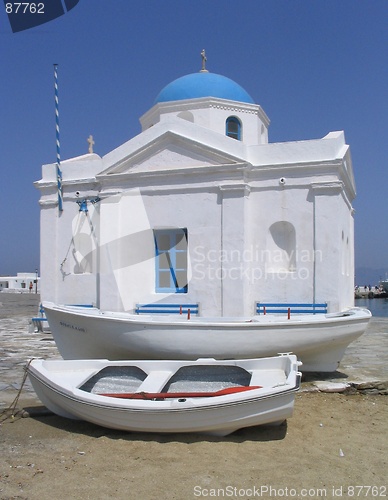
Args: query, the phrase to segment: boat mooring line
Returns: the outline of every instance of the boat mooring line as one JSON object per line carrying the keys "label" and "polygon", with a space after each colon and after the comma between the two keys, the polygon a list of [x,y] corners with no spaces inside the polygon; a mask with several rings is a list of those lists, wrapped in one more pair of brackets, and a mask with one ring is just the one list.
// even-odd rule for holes
{"label": "boat mooring line", "polygon": [[0,414],[0,423],[6,422],[5,421],[10,418],[12,422],[20,411],[22,413],[19,417],[23,418],[25,410],[20,410],[16,411],[16,407],[19,399],[27,378],[29,365],[30,365],[34,358],[31,358],[28,362],[24,369],[25,372],[23,378],[21,385],[15,398],[9,407],[2,410]]}

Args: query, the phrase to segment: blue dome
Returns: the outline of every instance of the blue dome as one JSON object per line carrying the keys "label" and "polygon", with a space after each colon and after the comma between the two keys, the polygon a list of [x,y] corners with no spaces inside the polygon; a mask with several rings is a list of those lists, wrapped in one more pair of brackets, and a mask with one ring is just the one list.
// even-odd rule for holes
{"label": "blue dome", "polygon": [[213,97],[254,104],[252,97],[239,85],[231,79],[217,74],[206,72],[199,72],[181,77],[175,80],[162,89],[156,98],[154,104],[164,102],[207,97]]}

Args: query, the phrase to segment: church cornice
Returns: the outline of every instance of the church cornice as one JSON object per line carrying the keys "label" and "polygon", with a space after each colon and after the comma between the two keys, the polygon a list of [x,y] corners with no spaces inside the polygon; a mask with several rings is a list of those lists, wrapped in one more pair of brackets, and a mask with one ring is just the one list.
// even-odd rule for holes
{"label": "church cornice", "polygon": [[351,202],[346,191],[344,182],[340,181],[335,181],[331,182],[316,182],[312,183],[310,187],[313,195],[316,196],[329,196],[341,194],[345,202],[349,209],[349,210],[353,211],[353,206],[352,208]]}
{"label": "church cornice", "polygon": [[209,182],[209,178],[217,179],[221,179],[232,176],[241,176],[245,171],[247,166],[246,162],[236,163],[231,164],[213,165],[189,167],[182,166],[169,169],[127,172],[123,173],[119,173],[112,175],[104,175],[98,176],[98,181],[105,187],[112,185],[124,185],[128,184],[135,185],[149,182],[151,179],[156,186],[159,182],[162,185],[172,186],[174,184],[188,185],[192,183],[199,183],[203,184]]}
{"label": "church cornice", "polygon": [[199,98],[175,101],[163,103],[159,103],[154,106],[140,118],[140,122],[143,128],[147,128],[152,125],[155,121],[159,121],[160,114],[169,113],[178,113],[184,111],[213,108],[214,109],[226,110],[235,113],[241,113],[257,115],[265,125],[267,128],[271,122],[261,106],[256,104],[243,103],[238,101],[234,101],[218,98],[208,97],[206,98]]}
{"label": "church cornice", "polygon": [[220,191],[223,195],[234,196],[238,196],[236,197],[243,196],[248,197],[250,192],[251,192],[251,186],[248,184],[244,182],[235,182],[233,183],[221,183],[218,187]]}
{"label": "church cornice", "polygon": [[331,194],[337,194],[341,191],[343,190],[344,186],[343,182],[339,181],[334,181],[330,182],[313,182],[310,186],[314,194],[317,195],[324,194],[322,195]]}

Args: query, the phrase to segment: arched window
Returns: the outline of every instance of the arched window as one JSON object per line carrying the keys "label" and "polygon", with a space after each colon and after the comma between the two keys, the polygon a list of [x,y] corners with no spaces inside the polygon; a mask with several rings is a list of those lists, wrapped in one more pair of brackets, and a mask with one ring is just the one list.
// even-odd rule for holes
{"label": "arched window", "polygon": [[226,121],[226,135],[237,140],[241,140],[242,132],[242,127],[241,123],[239,119],[235,117],[228,117]]}

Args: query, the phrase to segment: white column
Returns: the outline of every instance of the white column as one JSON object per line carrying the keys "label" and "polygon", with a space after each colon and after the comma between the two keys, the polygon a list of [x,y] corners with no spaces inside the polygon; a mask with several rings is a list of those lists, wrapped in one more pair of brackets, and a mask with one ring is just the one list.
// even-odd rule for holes
{"label": "white column", "polygon": [[246,314],[247,306],[245,303],[246,278],[244,273],[247,265],[244,261],[246,214],[246,208],[247,198],[249,194],[249,186],[240,182],[239,184],[225,184],[220,186],[222,202],[221,230],[221,251],[219,267],[219,274],[221,281],[221,306],[222,316],[242,316]]}

